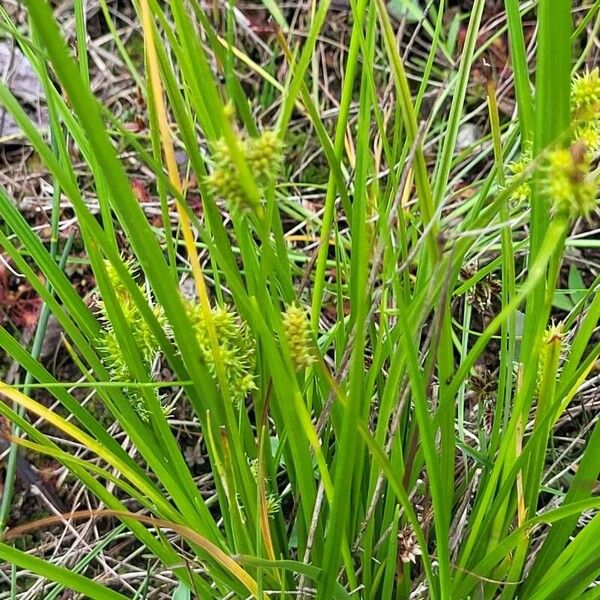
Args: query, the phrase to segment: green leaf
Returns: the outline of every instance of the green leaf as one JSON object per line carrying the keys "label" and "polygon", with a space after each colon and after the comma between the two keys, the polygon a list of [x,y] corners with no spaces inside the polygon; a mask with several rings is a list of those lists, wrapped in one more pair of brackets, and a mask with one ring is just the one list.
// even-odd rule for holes
{"label": "green leaf", "polygon": [[67,588],[82,594],[94,600],[128,600],[127,597],[65,568],[56,566],[51,563],[16,549],[0,541],[0,558],[12,564],[58,583]]}
{"label": "green leaf", "polygon": [[424,16],[422,8],[413,0],[391,0],[387,6],[389,14],[398,20],[406,19],[410,22],[418,22],[422,20]]}
{"label": "green leaf", "polygon": [[570,293],[570,295],[574,305],[580,302],[586,295],[587,288],[579,271],[576,266],[572,264],[569,269],[568,282]]}
{"label": "green leaf", "polygon": [[284,32],[288,30],[289,26],[278,4],[273,0],[261,0],[262,3],[272,16],[279,26]]}
{"label": "green leaf", "polygon": [[573,309],[575,305],[571,298],[571,295],[564,290],[555,290],[553,295],[553,299],[552,303],[553,307],[557,308],[564,311],[569,312]]}
{"label": "green leaf", "polygon": [[172,600],[191,600],[191,591],[184,583],[180,583],[179,585],[173,593]]}

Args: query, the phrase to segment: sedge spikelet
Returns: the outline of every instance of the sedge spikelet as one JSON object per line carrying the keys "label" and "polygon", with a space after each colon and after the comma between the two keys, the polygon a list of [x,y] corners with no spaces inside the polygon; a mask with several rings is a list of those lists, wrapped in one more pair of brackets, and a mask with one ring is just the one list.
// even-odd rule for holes
{"label": "sedge spikelet", "polygon": [[[279,495],[273,492],[268,492],[266,495],[266,511],[268,516],[273,516],[280,510],[281,504],[281,499]],[[259,470],[258,459],[248,459],[250,471],[255,480],[258,480]],[[270,480],[267,476],[264,480],[265,487],[269,486]]]}
{"label": "sedge spikelet", "polygon": [[575,139],[584,145],[588,154],[592,156],[596,155],[600,149],[600,120],[592,121],[585,122],[576,127],[575,132]]}
{"label": "sedge spikelet", "polygon": [[538,394],[541,390],[541,384],[545,376],[549,376],[553,381],[557,380],[560,373],[560,361],[568,349],[564,341],[564,326],[562,322],[557,324],[553,323],[548,327],[544,334],[542,342],[542,346],[539,358],[538,369]]}
{"label": "sedge spikelet", "polygon": [[252,171],[256,176],[257,182],[265,184],[274,179],[281,169],[283,156],[282,152],[283,148],[282,143],[278,136],[272,131],[265,131],[257,138],[251,139],[246,146],[247,150],[246,159]]}
{"label": "sedge spikelet", "polygon": [[[573,123],[573,137],[574,143],[571,149],[573,160],[569,160],[568,151],[560,149],[550,153],[548,160],[549,168],[546,175],[546,183],[555,203],[555,212],[565,211],[572,217],[589,214],[594,207],[595,196],[594,183],[584,176],[590,171],[590,166],[600,150],[600,70],[596,68],[583,74],[574,76],[571,85],[571,111]],[[516,161],[507,166],[507,185],[510,186],[523,176],[532,161],[532,151],[528,150]],[[511,194],[511,200],[518,202],[530,200],[532,190],[529,180],[523,180]]]}
{"label": "sedge spikelet", "polygon": [[595,155],[600,149],[600,70],[596,68],[581,75],[576,75],[573,80],[571,91],[571,111],[574,124],[574,139],[584,144],[588,154]]}
{"label": "sedge spikelet", "polygon": [[[212,173],[206,177],[206,183],[215,195],[226,202],[232,211],[248,212],[256,209],[256,203],[248,197],[239,179],[239,174],[229,148],[222,138],[214,144],[213,151],[214,168]],[[259,137],[248,140],[238,139],[238,146],[258,187],[260,193],[264,194],[264,188],[272,183],[280,172],[283,159],[283,144],[274,131],[265,131]]]}
{"label": "sedge spikelet", "polygon": [[[126,287],[119,277],[112,264],[106,262],[107,275],[119,302],[121,309],[128,324],[136,346],[140,353],[143,364],[147,372],[151,372],[153,362],[160,350],[157,339],[144,319]],[[98,341],[101,350],[103,361],[110,373],[113,381],[124,383],[135,381],[120,346],[104,302],[100,300],[99,305],[100,313],[104,326],[103,331]],[[136,411],[142,420],[148,421],[149,413],[145,401],[138,390],[124,386],[123,390],[131,405]],[[156,306],[152,309],[159,323],[165,328],[166,321],[161,307]],[[138,286],[139,291],[149,304],[147,294],[143,287]],[[127,263],[129,273],[134,274],[134,268],[132,263]],[[158,394],[155,390],[156,397],[159,401]]]}
{"label": "sedge spikelet", "polygon": [[549,195],[552,200],[555,214],[565,214],[570,218],[587,217],[596,206],[597,186],[597,181],[590,175],[591,167],[589,154],[581,143],[576,143],[569,149],[557,149],[549,153],[546,183]]}
{"label": "sedge spikelet", "polygon": [[[219,346],[219,357],[222,362],[231,398],[235,403],[239,403],[256,387],[254,379],[255,353],[255,346],[247,325],[233,310],[218,306],[210,310]],[[195,330],[197,340],[205,363],[216,384],[218,385],[218,372],[215,354],[211,345],[208,328],[203,309],[200,305],[189,303],[186,308]]]}
{"label": "sedge spikelet", "polygon": [[572,83],[571,92],[571,105],[573,118],[578,121],[593,120],[599,119],[598,112],[600,108],[600,70],[596,68],[581,75],[575,75]]}
{"label": "sedge spikelet", "polygon": [[[508,171],[507,182],[507,186],[510,186],[515,183],[521,178],[528,168],[531,162],[531,152],[524,152],[519,160],[509,163],[507,167]],[[530,200],[531,196],[531,186],[528,180],[522,180],[511,194],[510,199],[514,202],[521,202]]]}
{"label": "sedge spikelet", "polygon": [[314,357],[312,353],[312,339],[310,325],[306,312],[300,307],[293,305],[289,305],[284,312],[283,317],[284,334],[287,342],[295,369],[299,371],[308,367],[315,361]]}

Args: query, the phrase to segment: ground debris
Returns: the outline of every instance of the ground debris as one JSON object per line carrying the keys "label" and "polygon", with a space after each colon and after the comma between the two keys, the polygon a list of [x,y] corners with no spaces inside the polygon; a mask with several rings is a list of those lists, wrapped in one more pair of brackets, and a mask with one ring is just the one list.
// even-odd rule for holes
{"label": "ground debris", "polygon": [[[25,110],[32,121],[41,129],[45,129],[48,125],[48,115],[45,104],[43,87],[32,66],[20,49],[12,42],[4,40],[0,42],[0,78]],[[5,107],[0,104],[0,144],[14,143],[18,141],[22,133],[20,128]]]}

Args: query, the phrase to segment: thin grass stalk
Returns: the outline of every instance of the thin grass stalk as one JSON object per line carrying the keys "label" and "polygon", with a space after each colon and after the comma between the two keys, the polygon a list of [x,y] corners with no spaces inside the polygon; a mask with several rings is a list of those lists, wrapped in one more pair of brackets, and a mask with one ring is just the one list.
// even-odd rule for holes
{"label": "thin grass stalk", "polygon": [[[9,515],[16,472],[16,466],[18,454],[17,444],[11,443],[6,469],[4,488],[0,508],[0,535],[4,531]],[[51,219],[51,234],[49,254],[51,258],[56,258],[58,246],[58,235],[60,204],[60,186],[54,180]],[[47,328],[50,314],[48,305],[44,303],[41,308],[32,344],[31,357],[35,361],[39,358]],[[59,261],[59,268],[63,272],[73,239],[72,235],[67,242]],[[27,396],[30,392],[33,379],[31,372],[27,371],[24,384],[24,392]],[[53,150],[57,153],[56,134],[52,138]],[[19,434],[18,427],[14,425],[12,435],[18,438]],[[56,131],[56,122],[52,121],[52,130]],[[48,292],[52,293],[51,284],[47,284]]]}
{"label": "thin grass stalk", "polygon": [[505,5],[509,34],[509,46],[511,54],[511,63],[514,71],[515,83],[515,93],[518,109],[518,116],[520,125],[521,143],[522,150],[526,150],[533,143],[534,119],[533,100],[531,88],[521,13],[518,0],[505,0]]}
{"label": "thin grass stalk", "polygon": [[[352,522],[352,511],[347,502],[353,486],[353,477],[349,477],[349,472],[358,479],[356,461],[359,454],[354,437],[357,424],[364,409],[364,398],[368,396],[364,388],[364,361],[365,339],[359,335],[354,340],[349,377],[349,401],[343,410],[341,428],[337,442],[337,453],[335,464],[333,505],[324,548],[323,578],[319,583],[317,598],[326,599],[331,595],[340,559],[339,551],[346,552],[345,562],[348,566],[348,524]],[[370,292],[367,287],[369,254],[371,245],[371,232],[367,226],[369,189],[366,183],[371,170],[368,125],[372,111],[372,99],[368,91],[367,76],[364,72],[361,79],[359,125],[357,140],[356,180],[352,210],[352,246],[350,298],[356,331],[362,331],[367,317]],[[347,567],[347,575],[352,581],[352,569]]]}
{"label": "thin grass stalk", "polygon": [[484,556],[481,560],[454,588],[452,598],[457,600],[467,597],[475,587],[480,585],[481,579],[487,573],[506,556],[511,552],[525,533],[532,533],[541,524],[554,525],[564,519],[591,509],[599,505],[597,499],[590,499],[571,506],[553,509],[530,519],[508,536],[490,553]]}
{"label": "thin grass stalk", "polygon": [[[181,209],[180,201],[176,200],[177,209],[192,272],[207,328],[215,360],[220,387],[225,396],[225,413],[227,415],[229,431],[236,432],[235,421],[231,405],[229,387],[211,310],[211,306],[203,273],[196,246],[195,237],[187,213]],[[147,46],[147,52],[150,82],[166,164],[171,183],[177,192],[181,194],[182,186],[175,158],[175,154],[168,124],[168,118],[163,96],[154,37],[154,31],[149,6],[147,0],[140,0],[144,36]],[[239,459],[242,455],[241,451],[236,453]]]}
{"label": "thin grass stalk", "polygon": [[20,567],[28,571],[57,582],[67,588],[80,593],[94,600],[127,600],[127,597],[70,570],[66,568],[54,565],[50,562],[13,548],[6,544],[0,542],[0,558],[16,567]]}
{"label": "thin grass stalk", "polygon": [[447,124],[447,130],[444,136],[444,141],[435,175],[435,182],[432,193],[433,207],[438,208],[445,194],[452,165],[452,161],[467,89],[482,17],[485,4],[485,0],[475,0],[468,25],[457,78],[456,88],[454,92]]}
{"label": "thin grass stalk", "polygon": [[[95,102],[83,88],[73,85],[77,78],[77,73],[73,71],[74,65],[68,57],[63,41],[57,37],[56,25],[52,20],[47,5],[34,3],[31,14],[36,20],[40,33],[44,33],[44,39],[56,60],[56,64],[61,74],[70,73],[63,81],[69,88],[72,102],[79,108],[78,114],[89,129],[90,137],[96,140],[97,157],[102,165],[103,172],[112,189],[118,189],[119,193],[114,192],[114,197],[119,197],[119,202],[113,206],[126,226],[132,244],[138,251],[138,257],[151,281],[158,298],[163,305],[174,330],[175,335],[188,349],[184,355],[190,360],[191,371],[197,375],[202,368],[200,360],[196,362],[191,358],[199,352],[180,300],[172,291],[172,285],[161,275],[161,265],[165,264],[159,248],[138,204],[134,198],[125,178],[122,167],[117,161],[113,149],[104,135]],[[198,381],[200,388],[206,387],[206,379]],[[118,270],[123,268],[117,259],[113,264]],[[90,105],[95,108],[86,111]],[[186,470],[181,470],[182,476]]]}
{"label": "thin grass stalk", "polygon": [[[356,23],[360,23],[368,0],[359,0],[354,14],[356,22],[352,31],[346,62],[339,112],[334,137],[334,155],[341,165],[343,153],[349,112],[357,69],[361,37],[361,27]],[[329,249],[329,244],[334,216],[337,182],[332,172],[328,179],[317,260],[314,277],[311,313],[311,321],[314,331],[318,331],[325,283],[325,274]]]}
{"label": "thin grass stalk", "polygon": [[[404,125],[406,129],[408,146],[412,146],[417,138],[418,128],[414,107],[406,74],[397,46],[387,9],[383,0],[376,0],[378,15],[381,23],[386,50],[390,61],[398,96],[398,100],[402,113]],[[437,239],[439,231],[439,224],[435,220],[435,206],[422,147],[418,147],[414,159],[415,180],[424,227],[429,225],[429,232],[427,238],[430,265],[434,263],[439,256],[440,251]]]}
{"label": "thin grass stalk", "polygon": [[296,67],[291,73],[291,79],[286,86],[286,90],[281,111],[278,119],[277,130],[282,134],[287,130],[292,114],[294,106],[304,80],[305,74],[311,61],[318,35],[322,28],[330,5],[330,0],[322,0],[319,4],[313,19]]}
{"label": "thin grass stalk", "polygon": [[[490,443],[490,452],[494,452],[500,442],[500,435],[501,428],[506,429],[509,414],[513,383],[513,366],[515,353],[516,335],[516,321],[514,315],[510,315],[501,329],[500,356],[500,374],[497,392],[497,397],[492,436]],[[502,249],[501,257],[502,261],[502,287],[501,298],[503,307],[510,303],[516,293],[515,276],[515,258],[513,246],[512,231],[509,224],[509,209],[508,202],[502,205],[500,212],[501,221],[508,224],[502,229],[501,239]],[[505,187],[505,170],[502,147],[502,143],[495,85],[493,81],[489,80],[487,86],[487,97],[494,148],[494,154],[499,186]],[[527,116],[522,122],[527,120]]]}
{"label": "thin grass stalk", "polygon": [[584,31],[600,8],[600,0],[595,0],[594,4],[591,6],[585,16],[580,22],[575,30],[572,35],[572,40],[576,40]]}

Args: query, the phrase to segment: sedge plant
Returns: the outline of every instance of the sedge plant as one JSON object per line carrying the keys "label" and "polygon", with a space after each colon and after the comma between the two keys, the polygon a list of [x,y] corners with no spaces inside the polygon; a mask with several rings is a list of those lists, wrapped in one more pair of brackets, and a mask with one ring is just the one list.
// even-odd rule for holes
{"label": "sedge plant", "polygon": [[[0,103],[12,115],[52,179],[54,233],[58,231],[61,197],[75,214],[81,248],[94,283],[94,304],[79,296],[65,273],[72,247],[44,241],[0,186],[2,257],[33,289],[62,330],[64,352],[81,373],[78,381],[63,381],[39,356],[39,338],[30,349],[9,326],[0,330],[0,348],[18,364],[27,384],[0,383],[0,413],[11,426],[12,457],[25,450],[53,458],[94,498],[94,508],[6,527],[14,468],[7,468],[0,548],[11,597],[20,597],[32,576],[43,582],[47,598],[69,588],[82,598],[141,598],[167,573],[173,598],[294,598],[569,599],[598,597],[600,426],[591,424],[570,477],[552,477],[557,429],[592,379],[600,351],[596,333],[600,312],[599,279],[588,278],[567,312],[555,311],[570,247],[594,241],[572,233],[597,217],[600,79],[596,67],[572,72],[594,45],[572,57],[597,15],[598,2],[580,8],[575,28],[571,0],[505,1],[506,18],[490,38],[482,37],[486,3],[480,0],[457,22],[464,34],[459,58],[451,65],[455,36],[445,21],[446,2],[407,3],[426,52],[412,53],[383,0],[351,0],[333,127],[322,107],[331,99],[318,60],[331,2],[313,2],[304,37],[296,38],[277,2],[262,2],[276,24],[271,61],[262,62],[245,46],[235,2],[215,3],[211,12],[197,0],[136,0],[133,5],[145,48],[141,62],[121,40],[106,1],[99,3],[116,51],[142,96],[147,129],[135,134],[94,95],[90,81],[84,2],[75,0],[76,53],[66,44],[49,0],[25,0],[29,26],[22,32],[0,7],[3,25],[35,69],[46,93],[51,136],[39,131],[5,85],[0,82]],[[70,567],[20,544],[28,532],[62,524],[64,518],[76,528],[81,519],[121,521]],[[506,42],[514,75],[514,118],[499,115],[499,90],[492,72],[474,109],[472,75],[492,43]],[[95,576],[94,561],[122,535],[154,560],[154,572],[109,583]],[[183,409],[201,437],[205,469],[201,487],[177,437],[175,413]],[[162,219],[152,222],[133,190],[125,151],[150,173]],[[322,159],[321,180],[297,183],[292,149],[299,131]],[[490,126],[466,153],[457,146],[462,126],[474,113]],[[77,147],[99,208],[94,213],[83,192],[71,149]],[[536,19],[535,76],[530,78],[524,23]],[[102,415],[75,392],[84,386],[103,408]],[[106,414],[128,444],[119,442],[105,428]],[[302,196],[312,190],[321,203],[314,211]],[[193,281],[192,297],[183,297],[181,278]],[[185,170],[177,164],[176,150],[185,150]],[[270,97],[268,111],[256,104]],[[160,380],[164,365],[172,378]]]}

